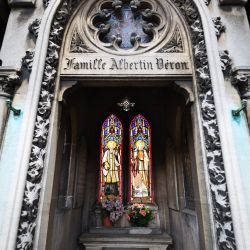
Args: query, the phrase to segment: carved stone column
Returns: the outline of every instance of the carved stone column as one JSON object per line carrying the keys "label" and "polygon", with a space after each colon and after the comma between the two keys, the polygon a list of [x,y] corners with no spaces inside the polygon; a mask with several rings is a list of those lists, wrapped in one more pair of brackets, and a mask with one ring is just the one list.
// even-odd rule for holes
{"label": "carved stone column", "polygon": [[247,101],[247,106],[246,111],[249,128],[250,128],[250,68],[248,67],[243,67],[239,68],[235,68],[233,72],[233,78],[232,83],[238,90],[242,100],[244,100],[243,99]]}
{"label": "carved stone column", "polygon": [[1,146],[4,131],[6,122],[7,120],[8,110],[6,102],[6,100],[11,99],[13,98],[14,92],[17,85],[19,85],[19,80],[20,70],[18,69],[7,67],[0,67],[0,144]]}

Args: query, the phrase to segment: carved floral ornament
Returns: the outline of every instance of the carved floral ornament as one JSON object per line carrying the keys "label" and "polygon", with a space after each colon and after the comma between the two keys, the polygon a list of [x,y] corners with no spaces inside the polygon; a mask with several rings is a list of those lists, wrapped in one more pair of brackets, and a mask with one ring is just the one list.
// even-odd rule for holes
{"label": "carved floral ornament", "polygon": [[[193,61],[196,67],[196,71],[194,77],[197,83],[197,92],[201,115],[201,126],[203,130],[204,138],[205,154],[212,202],[211,207],[212,207],[217,246],[218,249],[232,250],[236,249],[232,218],[227,186],[217,119],[213,92],[202,24],[199,12],[193,0],[169,0],[164,2],[174,6],[183,17],[190,32],[193,51]],[[47,152],[46,148],[48,140],[50,126],[51,112],[55,91],[56,78],[59,61],[59,51],[61,47],[65,28],[71,15],[80,2],[76,0],[69,1],[63,0],[56,13],[50,30],[49,43],[46,57],[38,107],[29,162],[22,206],[18,232],[16,249],[32,249],[37,222],[38,211],[39,209],[40,193],[42,186],[44,167],[47,167],[45,161]],[[92,13],[92,18],[101,11],[100,7],[102,3],[111,1],[100,1],[100,4],[91,9]],[[99,28],[90,23],[94,29],[88,31],[89,35],[100,33]],[[133,48],[141,49],[141,46],[137,47],[133,45]],[[113,45],[109,50],[114,50],[116,49]],[[152,6],[152,12],[157,11]],[[162,9],[157,10],[158,15]],[[160,38],[160,32],[162,31],[157,31]],[[92,4],[92,0],[87,3]]]}

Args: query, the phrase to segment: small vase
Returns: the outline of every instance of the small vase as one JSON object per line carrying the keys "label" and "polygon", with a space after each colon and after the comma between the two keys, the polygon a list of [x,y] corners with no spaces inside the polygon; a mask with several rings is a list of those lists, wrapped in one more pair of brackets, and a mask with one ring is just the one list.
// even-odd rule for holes
{"label": "small vase", "polygon": [[112,227],[113,226],[112,222],[111,222],[109,217],[107,216],[105,217],[103,217],[102,222],[104,227]]}

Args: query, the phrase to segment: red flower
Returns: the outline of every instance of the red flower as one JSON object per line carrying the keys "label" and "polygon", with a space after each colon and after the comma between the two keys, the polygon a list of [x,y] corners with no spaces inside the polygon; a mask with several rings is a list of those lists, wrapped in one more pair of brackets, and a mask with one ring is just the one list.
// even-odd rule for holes
{"label": "red flower", "polygon": [[127,219],[130,220],[130,217],[131,215],[126,214]]}
{"label": "red flower", "polygon": [[145,210],[141,210],[140,213],[144,218],[146,215],[146,211]]}

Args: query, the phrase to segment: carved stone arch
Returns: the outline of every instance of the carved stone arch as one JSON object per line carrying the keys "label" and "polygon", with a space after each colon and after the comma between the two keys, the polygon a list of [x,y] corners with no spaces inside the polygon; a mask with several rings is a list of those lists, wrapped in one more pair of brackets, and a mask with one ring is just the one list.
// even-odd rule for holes
{"label": "carved stone arch", "polygon": [[[191,0],[172,0],[173,3],[183,16],[189,28],[193,47],[193,57],[196,68],[195,78],[197,83],[199,100],[202,118],[202,126],[204,135],[206,152],[205,153],[209,175],[212,200],[212,206],[218,249],[236,249],[235,242],[230,205],[229,201],[220,140],[217,121],[211,80],[203,29],[200,15],[195,3]],[[66,25],[71,14],[78,5],[78,1],[71,1],[63,0],[57,10],[51,27],[49,41],[42,80],[35,125],[25,188],[22,208],[17,238],[17,249],[32,249],[38,213],[40,194],[46,154],[46,147],[50,126],[51,109],[55,93],[55,87],[59,58],[58,54],[62,43],[63,36]]]}
{"label": "carved stone arch", "polygon": [[[184,21],[175,9],[166,1],[163,2],[159,1],[140,1],[148,4],[152,2],[152,15],[157,15],[161,23],[155,27],[159,30],[153,34],[156,36],[150,44],[149,48],[147,48],[146,43],[140,42],[142,50],[133,49],[129,49],[124,53],[118,48],[113,50],[107,49],[107,46],[97,38],[97,35],[90,30],[94,28],[92,23],[94,18],[101,16],[100,19],[105,23],[106,19],[103,17],[104,13],[102,5],[112,1],[104,0],[101,1],[95,1],[91,2],[83,1],[79,6],[72,17],[65,33],[70,39],[63,46],[63,54],[66,55],[70,52],[70,45],[74,39],[75,32],[77,32],[82,41],[86,44],[86,46],[92,49],[96,52],[102,52],[104,51],[120,55],[127,55],[144,53],[148,51],[157,51],[162,54],[161,48],[167,45],[169,50],[163,52],[177,52],[171,49],[175,44],[177,37],[178,37],[180,49],[177,51],[182,53],[186,51],[188,56],[188,44],[183,43],[184,39],[188,40],[187,31],[185,28]],[[148,19],[143,19],[143,22]]]}

